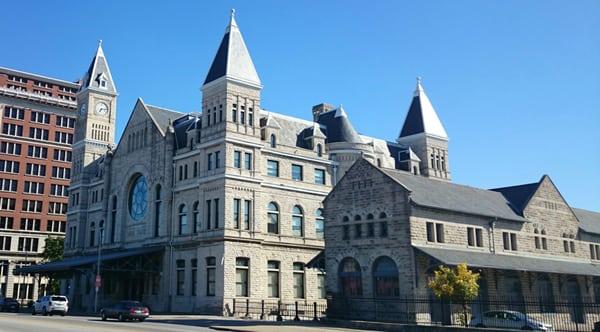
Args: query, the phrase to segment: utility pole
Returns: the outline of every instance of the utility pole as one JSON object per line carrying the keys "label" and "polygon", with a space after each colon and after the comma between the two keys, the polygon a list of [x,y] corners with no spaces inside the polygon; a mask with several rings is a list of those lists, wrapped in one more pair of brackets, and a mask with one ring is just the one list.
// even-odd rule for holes
{"label": "utility pole", "polygon": [[96,273],[95,284],[95,294],[94,309],[94,313],[96,313],[98,308],[98,301],[99,289],[101,281],[100,271],[101,267],[101,255],[102,245],[104,236],[104,229],[100,228],[100,237],[98,245],[97,259],[97,263],[96,267],[97,267]]}

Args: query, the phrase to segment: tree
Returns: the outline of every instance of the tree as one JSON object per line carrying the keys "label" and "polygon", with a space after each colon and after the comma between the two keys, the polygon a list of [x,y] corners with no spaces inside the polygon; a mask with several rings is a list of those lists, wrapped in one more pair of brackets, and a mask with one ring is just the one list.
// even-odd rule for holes
{"label": "tree", "polygon": [[479,291],[478,278],[479,280],[479,274],[469,270],[465,262],[457,266],[453,269],[445,266],[440,266],[435,272],[434,278],[429,281],[429,286],[437,297],[441,299],[449,300],[462,305],[463,313],[463,325],[468,326],[467,306],[467,302],[476,298]]}
{"label": "tree", "polygon": [[[45,242],[45,247],[42,256],[44,262],[50,262],[59,260],[63,259],[64,247],[64,238],[58,238],[48,237]],[[57,294],[60,290],[58,281],[53,274],[49,274],[48,291],[53,294]]]}

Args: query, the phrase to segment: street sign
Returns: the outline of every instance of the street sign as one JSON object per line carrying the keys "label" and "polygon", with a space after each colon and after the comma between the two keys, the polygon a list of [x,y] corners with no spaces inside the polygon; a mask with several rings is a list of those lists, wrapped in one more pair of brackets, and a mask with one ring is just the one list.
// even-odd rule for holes
{"label": "street sign", "polygon": [[100,275],[96,275],[95,283],[95,287],[98,288],[101,286],[101,277]]}

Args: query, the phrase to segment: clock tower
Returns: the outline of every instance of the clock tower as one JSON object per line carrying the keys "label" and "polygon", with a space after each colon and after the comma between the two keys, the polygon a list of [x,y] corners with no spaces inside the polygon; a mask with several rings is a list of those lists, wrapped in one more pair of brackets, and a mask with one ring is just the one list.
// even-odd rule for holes
{"label": "clock tower", "polygon": [[87,71],[82,79],[80,89],[77,94],[78,112],[78,117],[75,130],[75,137],[73,147],[73,176],[72,183],[82,181],[83,169],[93,161],[106,153],[110,144],[114,146],[116,113],[116,102],[117,92],[102,47],[102,41],[99,41],[97,51]]}

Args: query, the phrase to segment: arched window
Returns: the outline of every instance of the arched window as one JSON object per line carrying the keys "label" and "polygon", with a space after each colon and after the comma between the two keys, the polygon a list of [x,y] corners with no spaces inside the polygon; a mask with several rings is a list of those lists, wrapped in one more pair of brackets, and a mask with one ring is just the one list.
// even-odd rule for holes
{"label": "arched window", "polygon": [[279,234],[279,209],[278,205],[274,202],[270,202],[268,205],[268,218],[267,229],[268,233],[273,234]]}
{"label": "arched window", "polygon": [[387,217],[386,213],[382,212],[381,212],[379,216],[380,219],[383,219]]}
{"label": "arched window", "polygon": [[377,166],[381,168],[382,164],[381,159],[378,158],[377,161]]}
{"label": "arched window", "polygon": [[96,246],[95,245],[95,222],[91,222],[90,225],[90,240],[89,238],[90,247]]}
{"label": "arched window", "polygon": [[155,199],[154,220],[154,237],[158,237],[159,235],[160,220],[161,208],[161,185],[157,184],[155,188]]}
{"label": "arched window", "polygon": [[362,219],[360,215],[355,215],[354,217],[354,221],[361,221],[361,219]]}
{"label": "arched window", "polygon": [[178,222],[179,230],[179,235],[181,235],[185,233],[187,228],[187,208],[185,204],[181,204],[179,207],[179,224]]}
{"label": "arched window", "polygon": [[354,296],[362,296],[362,282],[361,271],[359,263],[353,258],[348,257],[343,259],[338,268],[339,290],[343,296],[353,297]]}
{"label": "arched window", "polygon": [[505,294],[509,301],[513,302],[517,302],[523,303],[523,295],[522,290],[521,281],[517,272],[509,272],[505,274],[504,279]]}
{"label": "arched window", "polygon": [[373,214],[369,213],[366,218],[368,220],[373,220],[374,218]]}
{"label": "arched window", "polygon": [[131,187],[129,194],[129,209],[130,215],[134,221],[138,221],[142,219],[145,215],[147,211],[148,201],[148,188],[146,180],[143,175],[137,175]]}
{"label": "arched window", "polygon": [[115,242],[116,228],[116,224],[117,204],[117,196],[113,196],[112,201],[111,215],[110,224],[110,243],[114,243]]}
{"label": "arched window", "polygon": [[321,209],[317,209],[315,213],[315,228],[316,236],[319,240],[324,238],[324,225],[323,210]]}
{"label": "arched window", "polygon": [[193,233],[198,233],[198,232],[201,228],[201,224],[199,214],[199,203],[200,202],[196,201],[193,206]]}
{"label": "arched window", "polygon": [[349,217],[348,216],[344,216],[342,220],[344,222],[348,222],[349,221]]}
{"label": "arched window", "polygon": [[321,144],[317,144],[317,154],[320,158],[322,155],[322,146]]}
{"label": "arched window", "polygon": [[104,230],[105,224],[104,220],[101,220],[99,223],[99,238],[98,242],[101,246],[104,242]]}
{"label": "arched window", "polygon": [[304,231],[303,233],[304,227],[303,222],[304,220],[303,211],[301,207],[297,205],[293,207],[292,214],[292,233],[294,236],[303,237],[304,235]]}
{"label": "arched window", "polygon": [[391,258],[383,256],[378,258],[373,265],[372,275],[374,284],[374,294],[378,297],[382,297],[399,296],[399,274],[396,263]]}
{"label": "arched window", "polygon": [[270,137],[270,144],[271,148],[275,148],[277,144],[276,136],[273,134],[271,134]]}
{"label": "arched window", "polygon": [[555,312],[555,302],[553,286],[551,280],[547,274],[541,274],[538,280],[538,293],[540,297],[540,308],[541,312],[545,313],[550,312]]}

